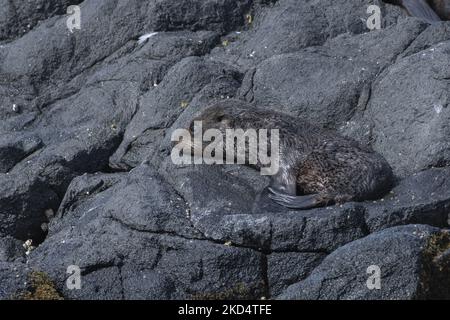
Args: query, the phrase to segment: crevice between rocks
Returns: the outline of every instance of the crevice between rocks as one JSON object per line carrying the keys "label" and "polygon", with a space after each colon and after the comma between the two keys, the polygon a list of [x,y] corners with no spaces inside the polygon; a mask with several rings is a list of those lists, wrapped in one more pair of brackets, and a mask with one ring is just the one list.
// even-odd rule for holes
{"label": "crevice between rocks", "polygon": [[191,237],[179,234],[174,231],[158,230],[149,230],[130,225],[118,218],[110,215],[105,218],[107,218],[114,222],[119,224],[123,227],[129,230],[136,232],[145,233],[158,236],[166,236],[181,239],[179,240],[196,241],[206,241],[215,244],[243,249],[249,249],[254,251],[265,255],[269,255],[273,253],[320,253],[329,254],[332,252],[330,251],[320,249],[316,250],[274,250],[266,248],[259,248],[252,246],[248,246],[240,244],[233,243],[225,245],[226,244],[222,241],[205,236],[201,231],[198,231],[200,235],[199,237]]}

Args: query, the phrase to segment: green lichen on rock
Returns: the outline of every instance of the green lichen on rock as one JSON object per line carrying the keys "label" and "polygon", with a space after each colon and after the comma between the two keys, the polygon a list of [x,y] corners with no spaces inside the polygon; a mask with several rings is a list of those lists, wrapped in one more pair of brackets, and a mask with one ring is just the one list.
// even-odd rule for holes
{"label": "green lichen on rock", "polygon": [[427,243],[426,250],[425,248],[425,253],[434,260],[438,259],[443,253],[450,249],[450,232],[448,231],[442,231],[431,236]]}
{"label": "green lichen on rock", "polygon": [[63,298],[57,291],[53,282],[47,274],[43,272],[37,271],[33,271],[28,274],[30,285],[27,291],[22,293],[18,295],[18,299],[23,300],[62,300]]}

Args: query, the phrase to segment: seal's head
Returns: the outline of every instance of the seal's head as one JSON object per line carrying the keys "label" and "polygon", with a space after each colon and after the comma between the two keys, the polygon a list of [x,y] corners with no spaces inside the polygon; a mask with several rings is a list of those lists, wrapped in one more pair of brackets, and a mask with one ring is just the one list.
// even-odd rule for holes
{"label": "seal's head", "polygon": [[185,138],[177,142],[172,142],[174,147],[178,149],[183,148],[186,150],[190,149],[192,154],[195,149],[202,150],[208,143],[197,137],[203,137],[206,131],[212,129],[219,130],[224,137],[227,129],[231,129],[235,123],[232,109],[224,107],[220,104],[215,104],[215,105],[208,107],[202,112],[191,120],[186,128],[190,136],[191,137]]}

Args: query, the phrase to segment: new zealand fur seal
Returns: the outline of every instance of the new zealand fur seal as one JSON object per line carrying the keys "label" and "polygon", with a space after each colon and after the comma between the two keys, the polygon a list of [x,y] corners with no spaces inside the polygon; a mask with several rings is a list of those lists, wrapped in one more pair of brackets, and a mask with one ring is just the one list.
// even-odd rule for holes
{"label": "new zealand fur seal", "polygon": [[[350,138],[344,137],[332,130],[324,129],[308,122],[282,113],[266,109],[256,108],[240,100],[230,99],[212,105],[190,122],[189,131],[193,137],[194,125],[195,121],[202,121],[202,130],[217,129],[224,135],[227,129],[256,129],[279,129],[279,171],[271,179],[269,187],[269,197],[278,204],[293,209],[305,209],[350,201],[360,201],[376,199],[382,196],[392,188],[394,178],[391,167],[383,157],[368,147],[362,145]],[[189,148],[193,148],[193,144],[189,144]],[[261,163],[255,166],[261,168]]]}
{"label": "new zealand fur seal", "polygon": [[400,6],[404,8],[410,15],[415,17],[420,18],[430,23],[433,23],[444,20],[450,20],[450,0],[383,0],[384,2]]}

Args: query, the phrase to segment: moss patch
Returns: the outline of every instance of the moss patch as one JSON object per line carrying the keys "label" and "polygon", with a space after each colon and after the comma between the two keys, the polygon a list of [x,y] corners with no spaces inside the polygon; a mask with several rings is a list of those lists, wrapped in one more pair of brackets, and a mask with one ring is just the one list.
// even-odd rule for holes
{"label": "moss patch", "polygon": [[30,285],[27,291],[19,295],[17,299],[26,300],[62,300],[63,298],[57,291],[53,282],[47,274],[43,272],[33,271],[28,274]]}

